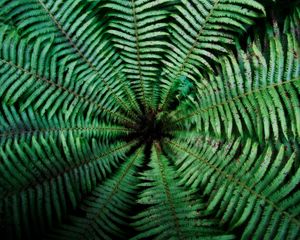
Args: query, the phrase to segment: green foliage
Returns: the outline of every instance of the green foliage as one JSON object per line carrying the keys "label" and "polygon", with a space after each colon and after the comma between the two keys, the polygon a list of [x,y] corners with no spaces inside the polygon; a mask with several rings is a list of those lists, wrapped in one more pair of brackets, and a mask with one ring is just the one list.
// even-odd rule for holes
{"label": "green foliage", "polygon": [[37,0],[0,0],[0,225],[1,239],[268,239],[300,239],[300,14],[297,1],[231,0]]}
{"label": "green foliage", "polygon": [[[178,173],[182,178],[181,182],[185,185],[196,189],[200,188],[209,199],[206,211],[212,211],[217,208],[216,216],[220,217],[221,224],[228,224],[229,229],[234,229],[241,225],[246,223],[245,227],[241,230],[242,234],[241,239],[258,239],[262,238],[267,239],[295,239],[299,234],[299,219],[295,216],[299,215],[299,206],[296,210],[289,207],[298,205],[299,190],[298,192],[293,191],[299,183],[300,173],[299,167],[295,173],[288,176],[295,162],[295,152],[286,158],[284,157],[286,153],[282,144],[278,151],[274,152],[271,146],[266,146],[263,151],[259,151],[259,145],[248,138],[242,147],[242,139],[229,140],[225,142],[221,142],[216,139],[207,138],[202,140],[200,144],[194,142],[189,147],[186,143],[171,141],[167,143],[177,155],[172,157],[176,159],[175,164],[178,168]],[[207,144],[210,140],[214,145]]]}
{"label": "green foliage", "polygon": [[[135,198],[133,196],[137,191],[138,178],[135,173],[137,169],[141,164],[144,157],[143,156],[142,149],[138,149],[116,172],[116,174],[110,179],[105,180],[102,184],[95,186],[91,196],[86,199],[82,202],[80,207],[86,212],[86,216],[82,217],[73,216],[69,216],[71,224],[67,225],[63,225],[45,238],[50,239],[56,239],[60,237],[64,237],[67,239],[82,239],[83,237],[87,239],[100,238],[111,239],[112,234],[116,237],[120,235],[126,235],[126,228],[122,229],[121,226],[126,226],[128,219],[128,215],[135,202]],[[74,232],[74,225],[78,229]]]}
{"label": "green foliage", "polygon": [[202,199],[198,199],[194,193],[195,191],[186,189],[180,185],[174,169],[168,165],[168,159],[162,154],[157,146],[153,146],[151,158],[149,165],[151,169],[141,174],[141,186],[147,188],[139,196],[138,203],[150,206],[133,218],[136,220],[133,225],[143,233],[138,234],[134,239],[143,239],[157,235],[156,239],[189,239],[193,238],[226,239],[232,239],[234,236],[226,235],[222,235],[214,219],[204,218],[201,213],[205,211],[206,204]]}
{"label": "green foliage", "polygon": [[[259,39],[250,44],[246,52],[238,47],[236,58],[233,53],[221,59],[217,75],[211,74],[202,78],[198,85],[197,94],[198,102],[201,102],[201,106],[196,105],[193,111],[187,115],[185,109],[182,110],[185,117],[176,121],[179,125],[181,121],[189,119],[197,123],[197,129],[208,133],[213,132],[217,136],[225,135],[229,140],[234,133],[243,136],[252,136],[261,142],[271,139],[285,141],[283,140],[295,139],[299,141],[300,137],[300,107],[299,96],[300,92],[299,77],[300,66],[299,45],[295,35],[289,33],[282,36],[275,36],[271,32],[266,41],[270,47],[264,50]],[[281,41],[286,44],[284,47]]]}

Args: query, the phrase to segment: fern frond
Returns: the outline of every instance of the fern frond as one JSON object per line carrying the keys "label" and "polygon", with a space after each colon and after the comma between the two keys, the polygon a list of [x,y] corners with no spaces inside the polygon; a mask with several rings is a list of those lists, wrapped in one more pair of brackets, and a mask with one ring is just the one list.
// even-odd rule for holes
{"label": "fern frond", "polygon": [[112,235],[119,238],[125,238],[126,232],[123,231],[121,227],[128,226],[128,211],[134,206],[137,189],[137,185],[139,181],[134,171],[142,164],[144,157],[142,150],[140,147],[130,158],[126,160],[114,175],[110,178],[106,180],[101,184],[96,186],[91,195],[83,201],[80,207],[84,212],[85,216],[84,217],[70,216],[69,219],[71,224],[59,226],[61,227],[54,230],[53,233],[49,234],[46,239],[70,238],[75,239],[112,239]]}
{"label": "fern frond", "polygon": [[[261,142],[272,139],[276,141],[284,139],[288,141],[299,139],[300,135],[300,104],[299,100],[300,68],[300,50],[298,42],[294,34],[285,34],[280,41],[279,37],[273,36],[268,40],[268,49],[263,50],[253,42],[246,53],[238,47],[238,59],[232,54],[222,59],[220,68],[217,76],[210,74],[208,79],[203,79],[199,85],[198,90],[199,102],[201,102],[201,106],[194,106],[195,111],[179,118],[176,122],[186,121],[191,122],[196,121],[198,131],[212,132],[217,136],[225,136],[229,139],[235,134],[254,137]],[[283,45],[286,40],[287,46]]]}
{"label": "fern frond", "polygon": [[150,169],[143,173],[140,178],[142,182],[140,186],[147,188],[139,195],[138,203],[148,206],[146,209],[134,217],[135,221],[134,225],[141,233],[132,239],[146,239],[150,237],[153,239],[209,239],[233,239],[233,235],[222,235],[222,231],[217,229],[212,219],[201,218],[201,211],[204,211],[205,205],[200,198],[196,202],[196,197],[193,191],[188,190],[178,184],[178,179],[175,178],[175,171],[169,164],[167,158],[161,153],[158,145],[153,147],[151,158],[149,165]]}
{"label": "fern frond", "polygon": [[182,178],[182,183],[193,188],[200,188],[203,193],[209,197],[208,212],[217,209],[216,216],[222,217],[221,223],[225,224],[229,224],[230,228],[234,229],[245,223],[241,239],[248,239],[252,237],[255,239],[275,239],[284,236],[288,239],[295,239],[299,235],[300,227],[300,212],[291,206],[297,207],[299,204],[299,192],[297,189],[300,183],[300,171],[298,168],[294,174],[292,168],[295,163],[296,154],[294,153],[288,157],[282,144],[277,151],[272,146],[268,146],[260,153],[258,144],[249,139],[242,145],[241,139],[226,142],[214,141],[219,144],[203,142],[189,146],[185,143],[177,141],[169,141],[165,144],[172,149],[174,153],[178,152],[174,158],[178,169],[178,173]]}
{"label": "fern frond", "polygon": [[167,57],[163,62],[166,66],[163,70],[164,75],[162,76],[160,81],[162,89],[160,108],[164,109],[168,106],[176,80],[181,76],[186,76],[193,80],[198,81],[197,77],[199,74],[199,69],[205,69],[212,70],[211,63],[218,62],[218,55],[227,53],[227,49],[223,46],[234,44],[234,40],[236,36],[246,30],[246,26],[252,25],[254,18],[261,16],[265,8],[255,1],[237,0],[232,1],[222,0],[193,0],[191,1],[183,0],[180,5],[176,6],[178,13],[173,15],[175,21],[170,24],[170,34],[172,37],[169,50],[167,52]]}
{"label": "fern frond", "polygon": [[59,113],[54,115],[49,119],[43,117],[38,113],[34,111],[31,107],[27,107],[26,111],[20,112],[13,106],[7,106],[6,104],[2,104],[0,115],[0,145],[4,144],[9,139],[13,139],[15,140],[22,139],[22,142],[29,140],[30,141],[33,136],[38,137],[38,136],[53,137],[63,134],[78,134],[79,137],[101,139],[104,141],[111,141],[122,136],[126,136],[133,131],[132,130],[121,126],[104,123],[101,123],[98,118],[90,119],[85,119],[82,115],[72,119],[72,121],[65,121],[63,114]]}
{"label": "fern frond", "polygon": [[172,0],[165,0],[155,1],[145,0],[141,1],[137,0],[112,0],[103,5],[110,10],[108,15],[112,18],[109,24],[109,28],[107,32],[113,35],[112,39],[115,44],[115,46],[121,50],[121,55],[125,65],[124,71],[131,82],[132,87],[139,98],[145,107],[156,108],[157,102],[157,97],[155,97],[155,91],[160,90],[154,88],[156,85],[156,79],[160,70],[160,61],[166,44],[163,40],[167,35],[166,29],[167,23],[163,21],[166,19],[168,11],[162,10],[158,10],[166,3],[172,2]]}
{"label": "fern frond", "polygon": [[[74,139],[73,135],[66,136],[62,135],[57,139],[50,137],[46,140],[43,136],[37,137],[32,137],[31,143],[21,143],[17,141],[7,141],[6,146],[1,146],[0,151],[2,161],[0,165],[0,170],[1,176],[0,180],[3,190],[1,193],[1,202],[3,206],[5,218],[10,228],[6,229],[8,235],[20,237],[23,233],[26,237],[30,238],[30,234],[35,234],[43,232],[47,229],[52,226],[53,222],[60,222],[70,207],[75,209],[83,195],[90,193],[96,186],[97,182],[101,181],[115,169],[125,157],[130,148],[136,143],[132,142],[126,143],[119,142],[106,147],[93,139],[90,146],[88,141],[78,138]],[[33,221],[32,225],[27,224],[31,221]],[[10,233],[14,228],[16,231]],[[54,204],[50,204],[53,200]]]}
{"label": "fern frond", "polygon": [[2,25],[1,37],[0,68],[1,75],[0,80],[1,86],[0,95],[6,103],[11,104],[18,102],[22,103],[20,107],[21,111],[32,105],[34,110],[39,109],[43,116],[47,111],[49,119],[60,108],[64,109],[66,119],[76,115],[80,111],[95,112],[95,115],[103,114],[116,119],[127,122],[132,122],[132,120],[124,116],[111,110],[111,106],[104,106],[98,103],[94,98],[85,96],[81,93],[87,91],[86,87],[79,88],[81,84],[75,71],[76,62],[67,68],[66,61],[59,64],[57,55],[52,56],[53,53],[51,47],[53,39],[40,39],[33,44],[28,43],[25,39],[20,38],[16,35],[12,35],[6,33],[7,27]]}
{"label": "fern frond", "polygon": [[[0,15],[16,24],[18,29],[28,40],[53,38],[54,52],[60,57],[65,57],[68,65],[76,65],[75,72],[80,80],[81,89],[85,96],[93,97],[102,105],[112,105],[120,107],[129,112],[133,117],[137,115],[131,110],[139,107],[133,98],[133,94],[130,93],[130,89],[121,72],[122,66],[118,55],[104,36],[105,27],[92,15],[88,5],[81,1],[74,1],[72,0],[59,2],[50,0],[26,0],[24,1],[2,1],[0,7],[1,8]],[[131,108],[128,106],[127,101],[131,102]],[[116,101],[107,101],[108,97]],[[72,103],[77,105],[77,102]]]}

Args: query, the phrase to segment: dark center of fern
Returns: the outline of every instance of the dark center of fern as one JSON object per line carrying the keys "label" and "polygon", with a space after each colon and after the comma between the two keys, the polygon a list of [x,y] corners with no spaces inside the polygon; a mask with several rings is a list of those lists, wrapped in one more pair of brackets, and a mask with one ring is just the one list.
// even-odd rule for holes
{"label": "dark center of fern", "polygon": [[161,122],[156,120],[155,115],[146,115],[144,118],[143,116],[139,125],[139,132],[144,141],[148,141],[159,140],[163,135],[163,131],[162,127]]}
{"label": "dark center of fern", "polygon": [[168,133],[168,122],[167,117],[158,117],[157,113],[155,112],[149,111],[151,112],[146,113],[140,117],[135,128],[135,132],[128,137],[132,140],[133,139],[137,139],[143,143],[150,144],[154,141],[159,141],[163,138],[166,137],[170,137]]}

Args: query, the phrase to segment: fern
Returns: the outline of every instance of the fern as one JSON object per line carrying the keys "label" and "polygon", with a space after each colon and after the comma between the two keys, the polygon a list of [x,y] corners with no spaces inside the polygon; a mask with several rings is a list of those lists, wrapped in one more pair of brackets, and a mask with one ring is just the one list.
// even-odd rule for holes
{"label": "fern", "polygon": [[[210,74],[207,79],[203,79],[199,84],[197,95],[201,106],[196,106],[196,110],[188,115],[178,119],[177,124],[189,118],[193,119],[198,122],[197,129],[207,132],[213,131],[218,137],[223,134],[229,139],[233,134],[234,129],[237,130],[239,135],[246,135],[255,137],[261,142],[272,139],[276,141],[280,138],[287,140],[292,139],[299,139],[299,97],[299,57],[297,53],[299,48],[295,35],[287,34],[281,37],[287,43],[285,47],[280,43],[279,36],[269,36],[267,41],[270,47],[267,51],[262,51],[262,46],[257,46],[254,41],[246,52],[239,48],[237,50],[239,56],[235,57],[231,54],[223,58],[220,62],[221,65],[217,76]],[[287,98],[281,98],[283,94]],[[256,43],[260,44],[259,38]],[[285,60],[281,57],[285,55]]]}
{"label": "fern", "polygon": [[250,0],[86,0],[0,0],[0,226],[2,239],[271,239],[300,239],[300,234],[300,150],[300,8],[296,2]]}

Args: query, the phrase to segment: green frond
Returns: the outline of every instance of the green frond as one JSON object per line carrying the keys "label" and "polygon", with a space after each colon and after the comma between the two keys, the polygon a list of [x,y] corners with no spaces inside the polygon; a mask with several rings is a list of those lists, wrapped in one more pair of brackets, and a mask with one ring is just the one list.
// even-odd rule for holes
{"label": "green frond", "polygon": [[108,141],[118,138],[122,136],[126,136],[132,132],[132,130],[121,126],[105,123],[101,123],[98,118],[90,119],[86,119],[82,116],[74,118],[70,121],[65,121],[63,114],[59,113],[54,115],[51,119],[44,118],[30,107],[27,108],[26,111],[20,112],[13,106],[8,106],[3,103],[0,113],[0,145],[11,139],[16,139],[14,140],[22,139],[22,141],[31,140],[32,137],[44,136],[45,138],[57,136],[61,134],[77,134],[82,138],[93,138],[102,139]]}
{"label": "green frond", "polygon": [[[121,60],[104,35],[105,31],[105,22],[99,22],[91,12],[93,9],[83,2],[70,0],[66,1],[40,0],[29,0],[12,2],[3,0],[0,6],[1,8],[0,15],[11,21],[18,26],[18,31],[29,40],[53,38],[53,51],[59,58],[64,57],[67,66],[75,64],[75,72],[78,76],[79,82],[81,86],[81,94],[93,98],[93,102],[98,102],[108,108],[120,107],[134,116],[136,114],[130,109],[138,107],[129,87],[122,72]],[[108,97],[116,101],[107,101]],[[131,108],[128,107],[128,100],[131,104]],[[72,105],[79,104],[75,100]]]}
{"label": "green frond", "polygon": [[139,148],[130,158],[126,160],[118,170],[111,178],[107,179],[102,183],[96,186],[92,193],[82,202],[80,207],[84,212],[84,217],[73,216],[69,216],[70,224],[61,226],[46,237],[46,239],[83,239],[113,239],[112,235],[116,238],[121,239],[119,238],[125,239],[126,233],[121,229],[128,225],[128,216],[135,203],[135,197],[137,192],[139,180],[135,173],[136,169],[143,163],[144,156],[141,148]]}
{"label": "green frond", "polygon": [[108,22],[109,28],[107,32],[111,34],[115,46],[120,49],[121,57],[124,62],[124,71],[131,83],[132,88],[145,107],[157,108],[158,101],[157,93],[159,90],[156,83],[159,71],[161,71],[160,62],[166,44],[162,41],[168,34],[166,30],[167,24],[165,21],[168,12],[164,10],[160,10],[164,5],[174,0],[168,0],[154,1],[148,0],[110,0],[102,6],[109,9],[109,15],[112,20]]}
{"label": "green frond", "polygon": [[168,106],[172,93],[175,81],[183,75],[196,80],[199,72],[198,69],[205,69],[212,70],[211,63],[218,62],[218,56],[227,52],[227,49],[223,46],[234,44],[236,36],[246,30],[246,27],[253,23],[253,18],[261,16],[265,8],[255,1],[237,0],[232,1],[222,0],[193,0],[191,1],[183,0],[180,5],[176,6],[177,13],[173,15],[174,20],[170,25],[171,42],[166,57],[163,62],[166,66],[163,70],[164,75],[160,78],[162,91],[160,104],[160,108],[164,109]]}
{"label": "green frond", "polygon": [[[1,202],[4,208],[5,221],[11,226],[6,230],[9,235],[19,237],[23,234],[29,238],[31,234],[35,234],[43,232],[47,229],[52,226],[53,222],[60,221],[70,207],[76,208],[81,198],[92,191],[96,186],[98,182],[106,178],[115,168],[119,166],[121,160],[125,158],[126,154],[135,143],[133,142],[125,143],[120,142],[106,146],[93,139],[90,143],[87,140],[76,138],[71,134],[67,137],[62,134],[56,138],[49,136],[47,140],[43,136],[33,137],[30,143],[23,142],[16,140],[7,141],[5,145],[0,148],[1,161],[0,168],[1,177],[0,180],[2,189],[1,196]],[[33,220],[33,225],[27,224]],[[15,232],[8,232],[17,229]],[[53,200],[54,204],[50,204]],[[38,229],[32,229],[38,227]]]}
{"label": "green frond", "polygon": [[153,239],[226,239],[233,239],[234,237],[230,235],[222,235],[222,233],[214,223],[215,222],[211,219],[201,217],[201,212],[205,210],[205,202],[197,197],[194,191],[188,190],[179,185],[173,167],[169,165],[167,158],[161,153],[158,145],[152,147],[151,159],[149,165],[150,170],[145,171],[140,178],[142,182],[139,186],[146,188],[139,196],[138,203],[147,206],[147,208],[134,217],[135,223],[132,225],[142,232],[132,239],[146,239],[150,237]]}
{"label": "green frond", "polygon": [[284,139],[288,141],[292,141],[300,138],[300,104],[299,100],[300,68],[300,50],[298,42],[294,34],[285,34],[280,41],[279,37],[272,36],[268,41],[268,48],[263,50],[253,42],[246,52],[238,48],[238,59],[232,54],[221,59],[221,67],[216,75],[210,74],[207,79],[202,78],[198,88],[197,95],[202,106],[194,106],[192,112],[181,117],[177,121],[178,124],[183,121],[196,121],[198,131],[213,132],[216,136],[230,138],[234,135],[249,136],[254,137],[261,142],[272,139],[278,141]]}
{"label": "green frond", "polygon": [[300,172],[298,168],[295,173],[292,168],[295,163],[296,154],[287,155],[284,147],[282,144],[277,151],[271,145],[266,147],[260,152],[258,143],[248,139],[244,144],[241,139],[231,140],[232,141],[222,142],[218,140],[196,142],[190,146],[183,142],[173,141],[169,141],[166,143],[173,153],[178,172],[182,179],[181,182],[193,189],[200,189],[209,199],[209,203],[206,210],[210,212],[217,208],[216,216],[221,217],[221,223],[229,225],[230,229],[234,229],[241,225],[246,227],[243,227],[241,239],[248,239],[252,237],[255,239],[276,239],[283,235],[287,239],[295,239],[299,235],[300,227],[299,215],[300,211],[295,211],[295,207],[299,206],[299,193],[296,189],[300,182]]}
{"label": "green frond", "polygon": [[34,110],[39,109],[43,116],[47,111],[48,118],[51,118],[58,108],[62,108],[65,112],[65,118],[68,119],[71,115],[75,115],[79,112],[87,111],[89,112],[93,111],[97,114],[107,115],[111,118],[122,121],[133,122],[128,118],[122,115],[124,114],[115,113],[116,109],[111,110],[111,106],[104,106],[99,103],[93,98],[84,96],[81,92],[86,92],[86,87],[80,88],[81,83],[77,76],[74,72],[76,64],[75,62],[67,68],[66,61],[59,64],[57,55],[51,56],[51,46],[53,38],[38,40],[33,44],[28,43],[27,40],[20,38],[15,35],[6,34],[6,27],[2,27],[1,45],[0,60],[0,71],[1,75],[0,80],[1,85],[0,96],[6,104],[13,104],[18,101],[21,102],[20,107],[21,111],[32,105]]}

